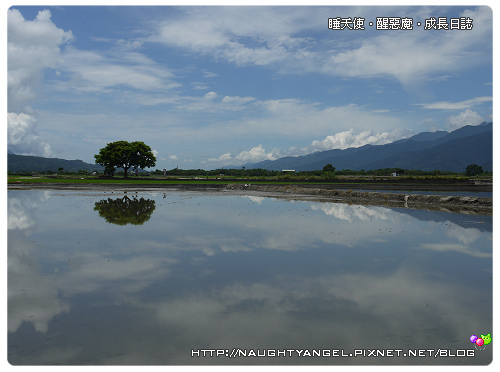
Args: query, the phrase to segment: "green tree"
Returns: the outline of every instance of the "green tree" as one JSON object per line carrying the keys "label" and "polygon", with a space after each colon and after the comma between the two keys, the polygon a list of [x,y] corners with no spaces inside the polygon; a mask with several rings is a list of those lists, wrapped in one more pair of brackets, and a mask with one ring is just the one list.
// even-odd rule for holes
{"label": "green tree", "polygon": [[113,177],[116,170],[114,166],[110,165],[106,165],[105,168],[104,173],[106,176],[110,176]]}
{"label": "green tree", "polygon": [[482,167],[476,164],[471,164],[466,167],[465,175],[471,177],[475,176],[484,172]]}
{"label": "green tree", "polygon": [[323,172],[335,172],[336,168],[331,165],[333,164],[327,164],[327,165],[323,167]]}
{"label": "green tree", "polygon": [[115,167],[124,169],[124,178],[127,178],[129,168],[134,167],[138,167],[142,169],[155,166],[156,162],[156,158],[153,153],[150,147],[143,142],[137,141],[134,142],[120,141],[109,143],[104,148],[100,149],[99,154],[94,155],[96,163],[107,168]]}

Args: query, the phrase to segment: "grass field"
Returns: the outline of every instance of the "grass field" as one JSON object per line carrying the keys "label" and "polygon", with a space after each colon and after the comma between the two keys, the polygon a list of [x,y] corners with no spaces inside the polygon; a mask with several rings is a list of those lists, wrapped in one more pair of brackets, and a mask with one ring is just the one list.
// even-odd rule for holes
{"label": "grass field", "polygon": [[294,177],[289,176],[285,177],[212,177],[208,178],[204,177],[145,177],[137,178],[132,176],[125,179],[122,177],[106,178],[102,178],[90,175],[40,176],[19,176],[9,175],[7,179],[8,184],[21,183],[44,183],[63,184],[67,183],[76,184],[142,184],[146,185],[165,184],[218,184],[241,183],[268,184],[291,184],[296,183],[319,184],[341,184],[346,183],[367,184],[376,184],[380,185],[385,184],[395,185],[424,184],[430,185],[435,184],[464,184],[469,183],[468,177],[446,176],[413,176],[391,177],[363,177],[339,176],[334,179],[328,180],[323,180],[314,178]]}

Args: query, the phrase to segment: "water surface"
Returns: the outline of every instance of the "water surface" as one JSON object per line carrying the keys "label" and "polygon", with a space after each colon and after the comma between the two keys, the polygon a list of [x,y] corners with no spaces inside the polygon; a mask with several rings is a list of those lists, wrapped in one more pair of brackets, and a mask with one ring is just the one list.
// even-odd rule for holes
{"label": "water surface", "polygon": [[[492,333],[492,217],[437,212],[232,195],[224,192],[207,193],[170,190],[166,193],[142,192],[13,191],[8,191],[8,361],[15,365],[91,365],[266,364],[488,364],[492,358],[493,343],[479,348],[469,341],[470,336]],[[337,349],[345,355],[356,352],[402,350],[399,357],[333,357]],[[402,356],[410,350],[423,350],[424,356]],[[442,357],[444,352],[456,355],[467,352],[469,356]],[[310,355],[317,350],[326,351],[320,357]]]}

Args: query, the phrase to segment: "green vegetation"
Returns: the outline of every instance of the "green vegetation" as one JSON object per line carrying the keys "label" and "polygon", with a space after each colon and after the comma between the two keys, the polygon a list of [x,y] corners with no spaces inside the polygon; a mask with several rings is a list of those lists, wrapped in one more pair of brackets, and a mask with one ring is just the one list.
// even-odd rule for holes
{"label": "green vegetation", "polygon": [[336,168],[331,165],[333,164],[327,164],[327,165],[323,167],[323,172],[333,172],[331,173],[335,172]]}
{"label": "green vegetation", "polygon": [[[140,171],[135,177],[127,178],[125,171],[115,171],[112,175],[96,171],[79,170],[75,172],[66,171],[63,167],[57,168],[57,173],[51,170],[39,172],[9,172],[8,183],[74,183],[103,184],[107,183],[140,184],[208,184],[247,183],[271,183],[275,184],[301,182],[322,184],[329,183],[359,183],[400,184],[420,182],[431,184],[466,182],[472,177],[486,179],[492,179],[492,172],[484,172],[481,166],[474,164],[470,165],[463,173],[447,172],[437,170],[431,171],[412,170],[399,168],[386,168],[367,171],[346,169],[338,170],[329,163],[322,170],[293,172],[289,171],[284,172],[261,169],[226,169],[222,168],[213,170],[192,169],[186,170],[177,168],[170,170],[157,170],[150,172]],[[148,146],[143,151],[147,159],[142,163],[132,156],[128,164],[144,165],[144,162],[152,162],[155,155],[149,154]],[[126,170],[133,165],[125,165]]]}
{"label": "green vegetation", "polygon": [[[348,183],[369,184],[375,182],[379,184],[409,184],[416,183],[437,184],[463,182],[468,182],[470,176],[465,173],[444,172],[440,171],[427,172],[397,168],[380,169],[371,171],[335,170],[335,172],[327,171],[288,172],[270,171],[262,169],[220,169],[208,171],[199,169],[195,170],[184,170],[176,168],[166,172],[157,169],[150,173],[142,172],[136,177],[124,178],[124,171],[118,171],[115,176],[106,176],[102,173],[85,171],[69,172],[59,169],[57,174],[53,172],[25,173],[17,173],[9,172],[8,183],[63,183],[106,184],[112,183],[117,184],[142,184],[146,185],[177,184],[214,184],[245,183],[284,184],[297,183],[321,184],[330,183],[337,184]],[[492,172],[483,172],[475,178],[486,179],[492,179]]]}
{"label": "green vegetation", "polygon": [[143,142],[137,141],[132,142],[122,141],[115,141],[117,142],[108,143],[106,147],[102,148],[99,153],[94,156],[97,164],[105,167],[106,174],[113,175],[115,171],[114,168],[116,167],[124,169],[124,178],[128,178],[128,170],[131,168],[138,170],[138,167],[142,169],[155,166],[156,162],[156,158],[152,152],[151,148]]}
{"label": "green vegetation", "polygon": [[466,167],[466,169],[465,174],[470,177],[473,177],[483,173],[484,172],[482,167],[476,164],[472,164]]}

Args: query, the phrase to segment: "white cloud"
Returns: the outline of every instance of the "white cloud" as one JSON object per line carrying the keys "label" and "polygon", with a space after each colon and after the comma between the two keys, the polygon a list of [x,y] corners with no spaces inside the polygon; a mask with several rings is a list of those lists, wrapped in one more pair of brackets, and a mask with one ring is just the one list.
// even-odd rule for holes
{"label": "white cloud", "polygon": [[69,48],[64,55],[65,61],[65,67],[68,73],[72,76],[72,80],[67,87],[63,82],[58,85],[63,89],[73,89],[77,91],[96,92],[110,92],[112,87],[125,86],[145,91],[167,90],[180,86],[180,84],[172,81],[173,75],[168,69],[159,65],[147,57],[139,53],[122,50],[118,53],[114,51],[109,52],[85,51]]}
{"label": "white cloud", "polygon": [[225,165],[231,162],[231,165],[242,165],[248,163],[254,163],[266,160],[275,160],[281,156],[278,150],[273,150],[270,152],[266,152],[262,145],[254,147],[247,151],[245,150],[240,152],[238,155],[234,156],[230,153],[226,153],[216,158],[209,158],[208,162],[221,164]]}
{"label": "white cloud", "polygon": [[209,100],[213,100],[217,97],[217,93],[213,91],[206,93],[204,97],[205,99]]}
{"label": "white cloud", "polygon": [[469,109],[455,116],[451,116],[447,118],[447,125],[450,130],[455,130],[467,125],[477,125],[481,124],[484,120],[480,115],[473,111]]}
{"label": "white cloud", "polygon": [[153,149],[152,152],[157,160],[157,161],[160,160],[168,160],[164,157],[160,157],[159,155],[159,151],[155,149]]}
{"label": "white cloud", "polygon": [[21,13],[16,9],[9,9],[8,14],[8,95],[9,111],[16,111],[22,109],[27,102],[37,97],[36,88],[42,76],[43,68],[55,68],[63,62],[61,55],[60,46],[72,40],[73,36],[71,31],[65,31],[55,26],[51,20],[51,13],[47,10],[40,11],[33,21],[25,20]]}
{"label": "white cloud", "polygon": [[253,162],[257,162],[265,160],[276,160],[280,155],[275,151],[269,152],[271,153],[266,153],[265,149],[260,145],[255,147],[248,151],[243,151],[238,155],[234,158],[240,163]]}
{"label": "white cloud", "polygon": [[359,47],[346,46],[342,49],[333,51],[323,70],[325,73],[353,77],[395,76],[403,85],[407,85],[419,79],[426,79],[437,74],[441,76],[467,67],[473,64],[481,64],[487,62],[491,55],[485,53],[484,45],[491,43],[492,33],[492,13],[490,7],[479,7],[474,10],[466,10],[463,15],[474,19],[474,26],[472,30],[456,32],[437,32],[431,33],[426,30],[418,30],[410,33],[400,32],[380,34],[374,37],[367,37],[362,40]]}
{"label": "white cloud", "polygon": [[208,161],[210,162],[223,163],[227,161],[232,159],[231,153],[226,153],[216,158],[209,158]]}
{"label": "white cloud", "polygon": [[[442,78],[473,64],[480,64],[487,60],[482,46],[491,44],[492,14],[490,7],[484,6],[463,12],[463,16],[472,18],[475,22],[472,30],[453,32],[431,32],[415,27],[414,32],[398,32],[388,33],[364,31],[363,40],[353,40],[342,34],[331,48],[330,39],[316,38],[314,43],[309,38],[298,36],[305,31],[324,28],[324,18],[318,15],[327,12],[322,8],[264,7],[216,7],[187,9],[175,18],[162,22],[148,40],[171,46],[185,48],[193,52],[212,56],[216,61],[223,60],[239,65],[265,65],[274,64],[283,72],[291,73],[318,72],[329,75],[356,77],[393,76],[406,85],[418,79]],[[371,17],[378,9],[356,8],[342,8],[346,13],[355,12],[357,16]],[[415,20],[430,16],[428,8],[421,8],[418,14],[412,9]],[[408,16],[408,8],[393,9],[392,15]],[[241,22],[241,18],[252,21]]]}
{"label": "white cloud", "polygon": [[191,84],[195,90],[205,90],[209,89],[209,86],[203,83],[199,82],[192,82]]}
{"label": "white cloud", "polygon": [[334,149],[344,149],[353,147],[357,148],[367,144],[376,145],[381,145],[393,142],[400,139],[407,138],[415,134],[410,130],[396,129],[391,132],[383,132],[381,133],[370,130],[364,131],[358,134],[354,134],[354,130],[352,127],[350,130],[337,133],[335,135],[331,135],[322,140],[314,140],[309,147],[309,152],[318,151],[324,151]]}
{"label": "white cloud", "polygon": [[8,145],[9,149],[16,154],[21,155],[32,155],[48,157],[54,156],[50,145],[38,135],[36,128],[36,119],[28,114],[22,113],[19,114],[10,112],[7,119]]}
{"label": "white cloud", "polygon": [[441,101],[432,103],[424,104],[417,104],[427,109],[431,109],[454,110],[462,110],[467,108],[471,108],[473,106],[492,101],[492,97],[488,97],[476,97],[471,99],[458,102]]}
{"label": "white cloud", "polygon": [[55,26],[51,20],[51,14],[48,10],[40,11],[33,21],[26,21],[18,10],[12,8],[8,13],[8,103],[9,107],[8,120],[8,148],[17,154],[42,156],[49,157],[53,155],[50,145],[40,137],[36,129],[36,119],[25,111],[32,111],[26,104],[38,96],[37,87],[43,74],[43,68],[56,68],[62,64],[60,46],[70,41],[73,37],[71,31],[65,31]]}
{"label": "white cloud", "polygon": [[453,52],[443,48],[438,41],[420,37],[415,33],[410,34],[396,33],[391,35],[385,34],[372,38],[367,38],[363,40],[362,44],[359,48],[340,51],[331,55],[329,62],[325,64],[324,73],[353,77],[367,77],[388,75],[397,77],[402,84],[408,83],[419,76],[424,76],[430,72],[450,70],[455,63]]}
{"label": "white cloud", "polygon": [[186,48],[197,53],[213,55],[216,60],[225,60],[238,65],[265,65],[287,60],[304,58],[308,44],[307,39],[291,35],[306,28],[314,27],[309,17],[314,11],[306,8],[272,7],[209,7],[207,8],[192,8],[184,9],[184,13],[177,15],[175,19],[170,19],[159,24],[157,29],[148,41],[156,42],[172,46]]}
{"label": "white cloud", "polygon": [[252,97],[224,96],[221,100],[220,95],[213,91],[211,91],[202,96],[182,96],[173,94],[168,96],[155,97],[150,95],[140,96],[136,95],[135,103],[136,102],[140,104],[149,106],[158,105],[173,105],[175,110],[184,111],[188,111],[210,113],[217,113],[235,111],[239,111],[247,108],[247,104],[256,100]]}
{"label": "white cloud", "polygon": [[171,155],[168,157],[169,161],[176,161],[180,159],[175,155]]}
{"label": "white cloud", "polygon": [[255,100],[256,99],[252,97],[248,97],[232,96],[234,97],[229,96],[225,96],[222,100],[221,102],[226,103],[240,104],[244,104]]}

